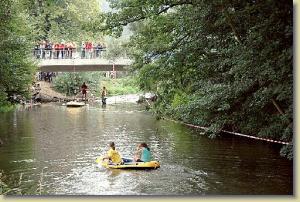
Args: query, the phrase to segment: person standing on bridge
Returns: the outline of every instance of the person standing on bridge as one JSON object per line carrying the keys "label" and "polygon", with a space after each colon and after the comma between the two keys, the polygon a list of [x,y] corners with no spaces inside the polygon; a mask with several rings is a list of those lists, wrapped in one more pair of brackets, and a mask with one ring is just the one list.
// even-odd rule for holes
{"label": "person standing on bridge", "polygon": [[86,84],[84,83],[86,82],[84,82],[81,87],[82,93],[82,101],[84,96],[85,100],[86,102],[87,94],[87,90],[88,88]]}
{"label": "person standing on bridge", "polygon": [[86,42],[82,41],[81,48],[81,59],[85,58],[86,53],[85,55],[86,48],[85,47],[85,43]]}
{"label": "person standing on bridge", "polygon": [[59,45],[59,49],[61,53],[61,59],[64,59],[65,51],[65,43],[63,40]]}
{"label": "person standing on bridge", "polygon": [[60,51],[59,47],[59,43],[55,42],[53,47],[54,49],[54,51],[55,55],[54,53],[55,59],[59,59],[59,49]]}

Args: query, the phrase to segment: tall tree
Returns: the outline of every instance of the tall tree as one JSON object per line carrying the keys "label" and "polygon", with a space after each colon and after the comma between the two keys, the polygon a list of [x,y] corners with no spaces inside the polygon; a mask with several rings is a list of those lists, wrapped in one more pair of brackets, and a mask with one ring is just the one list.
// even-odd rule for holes
{"label": "tall tree", "polygon": [[9,96],[15,93],[23,95],[26,95],[31,84],[34,74],[35,68],[29,56],[31,47],[31,30],[27,23],[28,16],[25,11],[26,0],[14,1],[6,0],[0,1],[0,39],[1,37],[0,46],[0,107],[9,104],[8,99]]}
{"label": "tall tree", "polygon": [[95,33],[88,31],[84,30],[84,25],[98,16],[100,11],[100,4],[99,0],[92,0],[88,1],[80,0],[28,0],[32,2],[31,3],[29,8],[29,12],[31,20],[31,23],[35,30],[36,40],[48,40],[60,42],[63,40],[68,41],[78,41],[95,40],[102,40],[103,36],[102,33]]}
{"label": "tall tree", "polygon": [[[134,29],[134,33],[129,43],[132,49],[132,56],[135,60],[133,67],[139,76],[140,84],[143,89],[154,90],[159,94],[156,110],[160,113],[188,122],[209,127],[209,136],[214,136],[224,129],[263,137],[292,142],[293,138],[293,40],[292,1],[260,1],[250,0],[246,1],[230,0],[211,1],[205,0],[159,0],[155,1],[147,0],[110,0],[112,11],[103,15],[98,25],[99,30],[105,29],[114,34],[120,35],[123,26],[130,24]],[[292,158],[292,145],[282,147],[281,154]]]}

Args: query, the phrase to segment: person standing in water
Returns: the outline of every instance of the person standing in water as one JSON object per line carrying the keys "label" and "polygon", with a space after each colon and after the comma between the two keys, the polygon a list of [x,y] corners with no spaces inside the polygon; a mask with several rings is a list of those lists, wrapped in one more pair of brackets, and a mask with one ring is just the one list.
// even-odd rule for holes
{"label": "person standing in water", "polygon": [[102,105],[106,105],[106,101],[107,97],[106,99],[107,94],[107,91],[105,86],[104,85],[101,95],[102,101]]}
{"label": "person standing in water", "polygon": [[84,96],[85,100],[86,102],[87,94],[87,90],[88,88],[86,84],[84,83],[86,82],[84,82],[81,87],[82,93],[82,101]]}

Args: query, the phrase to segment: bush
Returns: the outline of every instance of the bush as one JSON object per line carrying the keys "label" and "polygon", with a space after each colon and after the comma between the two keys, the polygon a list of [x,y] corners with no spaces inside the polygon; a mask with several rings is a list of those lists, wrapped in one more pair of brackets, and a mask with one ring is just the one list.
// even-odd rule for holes
{"label": "bush", "polygon": [[94,73],[85,72],[83,73],[63,73],[58,75],[54,80],[54,88],[58,91],[65,94],[70,95],[74,95],[78,93],[83,82],[86,82],[91,93],[98,97],[101,96],[101,91],[104,85],[108,91],[108,95],[119,95],[137,93],[139,92],[139,90],[134,79],[130,77],[119,78],[115,79],[105,78],[102,72],[92,72]]}

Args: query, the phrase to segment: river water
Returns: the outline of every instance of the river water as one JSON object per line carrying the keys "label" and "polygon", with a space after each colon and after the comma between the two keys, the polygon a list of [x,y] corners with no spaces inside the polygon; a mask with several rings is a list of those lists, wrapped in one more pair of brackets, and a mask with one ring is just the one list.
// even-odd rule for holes
{"label": "river water", "polygon": [[[21,108],[11,112],[0,114],[0,137],[4,143],[0,148],[0,167],[4,176],[3,181],[10,186],[20,188],[22,194],[69,195],[233,195],[253,195],[293,194],[293,162],[279,156],[279,145],[272,144],[239,137],[227,136],[210,139],[203,135],[201,131],[173,122],[165,120],[158,120],[143,108],[136,105],[128,104],[107,105],[105,109],[98,106],[88,106],[80,108],[67,108],[58,104],[47,104],[25,109]],[[107,143],[114,140],[117,149],[123,157],[131,157],[138,143],[146,141],[151,149],[154,159],[160,161],[161,167],[155,170],[112,170],[97,166],[94,160],[108,151]]]}

